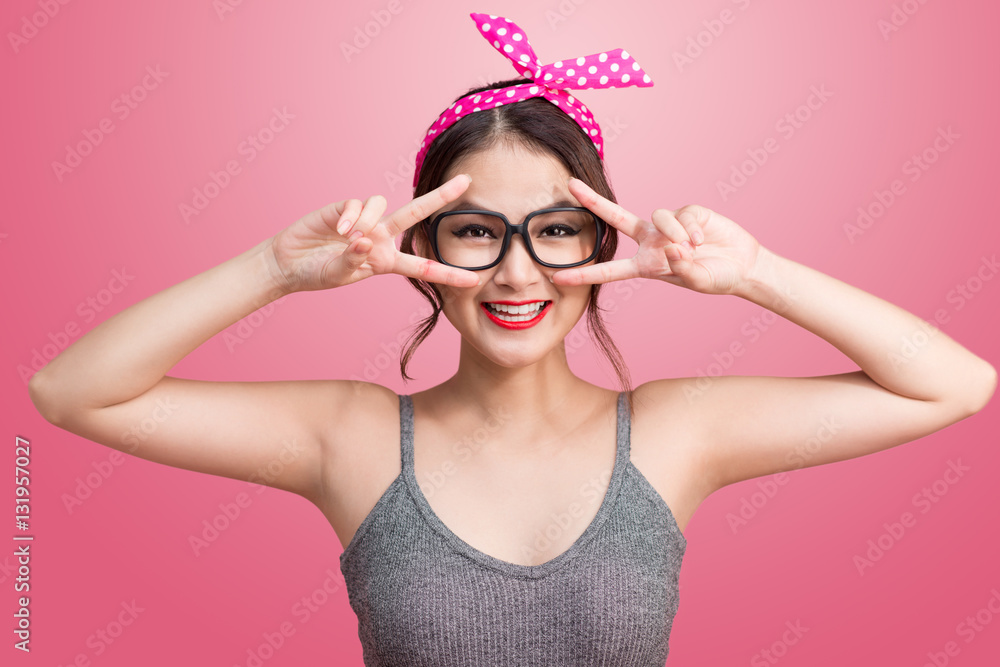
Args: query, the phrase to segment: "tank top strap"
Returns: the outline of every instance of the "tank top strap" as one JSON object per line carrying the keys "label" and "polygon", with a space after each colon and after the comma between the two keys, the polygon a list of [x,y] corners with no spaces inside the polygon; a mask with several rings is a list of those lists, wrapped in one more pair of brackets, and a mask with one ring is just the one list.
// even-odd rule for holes
{"label": "tank top strap", "polygon": [[616,459],[615,466],[619,468],[624,468],[630,460],[630,447],[631,417],[629,412],[626,394],[623,390],[618,393],[617,408],[617,440]]}
{"label": "tank top strap", "polygon": [[413,406],[411,396],[401,394],[399,397],[400,419],[400,432],[401,464],[403,472],[413,471],[414,465],[414,461],[413,442],[414,438],[413,417]]}

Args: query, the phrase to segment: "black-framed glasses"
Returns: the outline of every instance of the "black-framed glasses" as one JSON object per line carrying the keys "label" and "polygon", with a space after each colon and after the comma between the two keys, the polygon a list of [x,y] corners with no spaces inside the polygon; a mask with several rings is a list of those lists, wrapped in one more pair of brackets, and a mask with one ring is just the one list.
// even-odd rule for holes
{"label": "black-framed glasses", "polygon": [[549,268],[567,268],[587,263],[597,257],[605,231],[605,223],[588,209],[580,207],[552,207],[531,212],[519,225],[512,225],[506,216],[498,212],[476,209],[466,209],[446,211],[424,222],[431,247],[438,261],[446,265],[469,270],[485,270],[497,265],[506,254],[514,234],[521,236],[529,253],[536,262]]}

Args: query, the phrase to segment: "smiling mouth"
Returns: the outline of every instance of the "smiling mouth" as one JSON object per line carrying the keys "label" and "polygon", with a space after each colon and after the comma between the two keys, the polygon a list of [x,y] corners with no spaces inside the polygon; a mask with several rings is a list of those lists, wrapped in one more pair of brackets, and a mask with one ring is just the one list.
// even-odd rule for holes
{"label": "smiling mouth", "polygon": [[537,301],[520,305],[514,305],[500,304],[489,302],[483,302],[484,306],[489,313],[504,322],[516,323],[517,322],[525,322],[534,319],[547,304],[552,303],[549,301]]}

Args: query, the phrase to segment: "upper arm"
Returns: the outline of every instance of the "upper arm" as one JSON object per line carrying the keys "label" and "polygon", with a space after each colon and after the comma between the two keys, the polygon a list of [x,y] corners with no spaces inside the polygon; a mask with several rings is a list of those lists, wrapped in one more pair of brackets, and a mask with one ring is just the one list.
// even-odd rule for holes
{"label": "upper arm", "polygon": [[127,401],[101,408],[79,409],[66,414],[45,415],[53,423],[82,437],[144,459],[175,467],[257,483],[293,492],[317,503],[325,493],[325,467],[331,448],[337,446],[337,425],[364,391],[356,382],[337,380],[317,381],[225,382],[202,381],[165,376],[146,392]]}
{"label": "upper arm", "polygon": [[732,376],[662,380],[648,384],[659,387],[659,393],[670,392],[676,402],[684,401],[686,420],[694,434],[702,474],[713,490],[751,478],[854,458],[912,441],[968,417],[983,406],[959,402],[927,401],[895,394],[875,382],[861,370],[841,374],[808,377]]}

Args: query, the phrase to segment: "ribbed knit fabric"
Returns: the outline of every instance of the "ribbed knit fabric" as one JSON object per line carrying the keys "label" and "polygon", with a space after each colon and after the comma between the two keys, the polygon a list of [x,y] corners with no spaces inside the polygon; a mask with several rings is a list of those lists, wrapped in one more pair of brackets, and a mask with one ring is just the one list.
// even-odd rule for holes
{"label": "ribbed knit fabric", "polygon": [[569,549],[537,567],[511,563],[480,552],[450,531],[434,513],[419,486],[413,468],[413,409],[410,395],[400,395],[401,471],[366,517],[339,559],[351,606],[357,615],[366,667],[443,667],[616,666],[663,667],[667,658],[669,636],[679,601],[678,580],[687,543],[666,503],[630,460],[630,420],[623,392],[618,395],[616,459],[606,494],[593,521]]}

